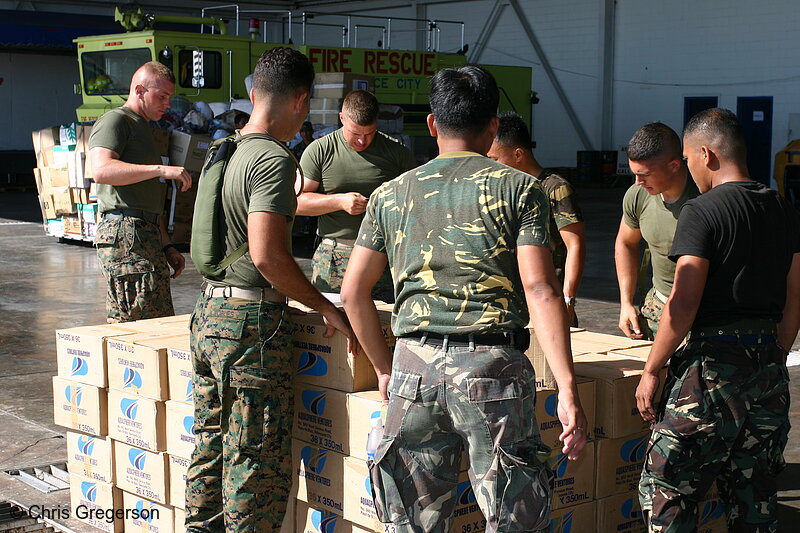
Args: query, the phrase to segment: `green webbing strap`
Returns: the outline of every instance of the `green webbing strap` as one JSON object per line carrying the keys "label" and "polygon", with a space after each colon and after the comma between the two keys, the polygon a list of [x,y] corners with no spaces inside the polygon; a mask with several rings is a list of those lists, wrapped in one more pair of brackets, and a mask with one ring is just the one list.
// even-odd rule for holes
{"label": "green webbing strap", "polygon": [[223,259],[219,264],[219,267],[223,270],[227,269],[231,264],[243,256],[247,252],[250,244],[246,241],[230,254]]}

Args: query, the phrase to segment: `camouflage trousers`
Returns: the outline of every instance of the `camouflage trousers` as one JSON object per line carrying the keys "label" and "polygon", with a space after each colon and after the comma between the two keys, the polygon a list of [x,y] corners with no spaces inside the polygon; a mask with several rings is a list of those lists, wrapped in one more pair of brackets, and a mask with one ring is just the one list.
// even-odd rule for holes
{"label": "camouflage trousers", "polygon": [[640,311],[640,314],[646,321],[640,321],[640,327],[646,339],[650,340],[654,340],[662,316],[665,303],[657,296],[655,288],[651,288],[645,295]]}
{"label": "camouflage trousers", "polygon": [[548,460],[551,450],[542,443],[535,416],[535,382],[533,368],[523,353],[510,347],[476,346],[473,352],[469,347],[443,347],[400,338],[396,345],[389,390],[390,398],[384,432],[373,462],[369,463],[376,513],[383,523],[393,523],[398,532],[448,532],[452,521],[462,449],[466,447],[469,458],[469,474],[475,498],[486,519],[487,533],[547,530],[549,526],[553,475]]}
{"label": "camouflage trousers", "polygon": [[716,480],[731,532],[777,532],[775,475],[784,467],[783,451],[787,442],[789,427],[788,415],[789,399],[785,352],[776,343],[750,344],[710,339],[692,340],[672,357],[657,421],[654,425],[639,489],[641,505],[650,532],[679,533],[696,531],[698,502],[702,500],[712,483]]}
{"label": "camouflage trousers", "polygon": [[[353,247],[349,245],[332,243],[330,239],[323,239],[315,251],[312,260],[312,274],[311,283],[322,292],[339,293],[344,275]],[[372,291],[372,298],[389,303],[395,302],[393,283],[388,266],[382,276],[376,284]]]}
{"label": "camouflage trousers", "polygon": [[108,323],[125,322],[175,315],[170,292],[170,270],[162,248],[160,231],[157,225],[139,218],[129,217],[111,218],[105,217],[98,225],[95,241],[99,263],[107,283],[107,295],[106,299],[107,319]]}
{"label": "camouflage trousers", "polygon": [[286,306],[280,303],[251,301],[233,298],[209,298],[203,294],[197,303],[191,322],[196,444],[187,475],[186,500],[186,526],[189,531],[218,532],[250,532],[279,531],[284,517],[291,485],[291,433],[293,406],[291,337],[293,328]]}

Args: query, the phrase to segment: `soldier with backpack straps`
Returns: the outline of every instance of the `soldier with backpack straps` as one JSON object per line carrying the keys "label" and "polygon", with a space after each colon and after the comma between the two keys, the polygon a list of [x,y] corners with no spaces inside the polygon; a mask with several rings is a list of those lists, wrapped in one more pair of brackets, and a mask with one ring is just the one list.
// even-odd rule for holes
{"label": "soldier with backpack straps", "polygon": [[287,296],[321,312],[328,327],[326,337],[339,330],[352,339],[352,334],[343,313],[321,295],[305,277],[290,252],[291,224],[296,208],[295,181],[298,163],[281,143],[295,136],[308,112],[310,88],[315,75],[306,56],[290,48],[274,48],[263,53],[256,66],[250,98],[254,106],[250,120],[234,140],[223,140],[212,150],[201,177],[193,223],[192,258],[206,282],[191,319],[196,446],[187,473],[186,531],[277,531],[281,526],[291,487],[292,361],[292,325],[286,301]]}

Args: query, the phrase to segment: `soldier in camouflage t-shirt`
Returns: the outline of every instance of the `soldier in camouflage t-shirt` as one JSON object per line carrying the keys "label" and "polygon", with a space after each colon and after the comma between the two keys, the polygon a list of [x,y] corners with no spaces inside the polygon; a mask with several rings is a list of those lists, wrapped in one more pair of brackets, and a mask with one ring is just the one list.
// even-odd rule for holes
{"label": "soldier in camouflage t-shirt", "polygon": [[[389,405],[382,439],[369,466],[377,517],[400,531],[448,531],[456,495],[461,451],[467,450],[474,497],[486,518],[487,533],[513,526],[522,531],[541,531],[549,527],[552,473],[548,463],[550,449],[542,443],[535,417],[535,375],[524,350],[529,314],[560,387],[558,408],[564,423],[563,453],[574,460],[584,446],[586,422],[575,388],[564,308],[549,249],[547,197],[535,178],[484,157],[497,129],[498,90],[492,75],[478,66],[467,66],[438,72],[431,82],[429,126],[442,155],[380,186],[371,196],[340,292],[355,333],[375,368],[381,392]],[[397,297],[394,308],[393,332],[399,337],[393,357],[385,343],[370,292],[388,261]]]}

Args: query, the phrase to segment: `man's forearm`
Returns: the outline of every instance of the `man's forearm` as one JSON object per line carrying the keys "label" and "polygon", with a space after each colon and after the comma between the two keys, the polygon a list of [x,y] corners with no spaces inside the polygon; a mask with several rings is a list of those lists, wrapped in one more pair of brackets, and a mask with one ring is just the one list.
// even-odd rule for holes
{"label": "man's forearm", "polygon": [[623,305],[633,305],[635,297],[639,266],[639,245],[633,246],[617,242],[615,245],[615,263],[620,295],[620,303]]}
{"label": "man's forearm", "polygon": [[284,249],[273,249],[268,260],[259,262],[256,266],[263,276],[273,287],[284,295],[320,312],[330,311],[336,307],[320,293],[309,281],[303,273],[292,256]]}
{"label": "man's forearm", "polygon": [[567,243],[567,252],[564,275],[564,295],[570,297],[577,297],[585,262],[585,246],[581,239],[574,242]]}
{"label": "man's forearm", "polygon": [[543,351],[560,391],[576,391],[566,312],[562,297],[556,287],[546,282],[540,282],[531,287],[526,287],[526,296],[533,326],[536,337]]}
{"label": "man's forearm", "polygon": [[664,307],[663,314],[659,323],[658,333],[656,337],[645,366],[645,373],[657,374],[666,363],[686,337],[692,325],[697,312],[697,305],[687,302],[680,298],[670,298]]}
{"label": "man's forearm", "polygon": [[360,291],[343,302],[349,320],[355,334],[378,375],[391,375],[392,355],[384,337],[382,325],[376,308],[369,291]]}
{"label": "man's forearm", "polygon": [[342,210],[339,194],[324,194],[313,192],[303,192],[298,198],[297,215],[308,216],[317,216],[327,214],[336,211]]}
{"label": "man's forearm", "polygon": [[159,177],[163,173],[160,165],[142,165],[129,163],[116,159],[108,159],[102,166],[93,170],[93,179],[97,183],[116,186],[133,184]]}

